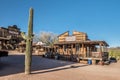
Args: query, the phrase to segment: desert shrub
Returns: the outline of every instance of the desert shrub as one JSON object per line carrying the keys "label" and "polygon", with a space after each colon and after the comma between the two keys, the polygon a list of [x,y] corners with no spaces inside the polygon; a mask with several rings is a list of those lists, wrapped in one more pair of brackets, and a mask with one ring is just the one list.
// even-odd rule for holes
{"label": "desert shrub", "polygon": [[109,51],[109,57],[114,57],[119,60],[120,58],[120,51],[118,50],[113,50]]}

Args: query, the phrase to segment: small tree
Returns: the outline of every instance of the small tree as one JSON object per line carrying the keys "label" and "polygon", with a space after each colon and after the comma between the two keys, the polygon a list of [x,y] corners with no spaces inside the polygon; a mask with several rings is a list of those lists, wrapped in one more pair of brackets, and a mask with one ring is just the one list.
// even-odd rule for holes
{"label": "small tree", "polygon": [[39,35],[35,35],[34,40],[34,42],[36,42],[40,41],[44,43],[48,46],[49,46],[53,47],[54,43],[56,43],[58,40],[57,35],[55,33],[42,31],[42,33],[41,31]]}

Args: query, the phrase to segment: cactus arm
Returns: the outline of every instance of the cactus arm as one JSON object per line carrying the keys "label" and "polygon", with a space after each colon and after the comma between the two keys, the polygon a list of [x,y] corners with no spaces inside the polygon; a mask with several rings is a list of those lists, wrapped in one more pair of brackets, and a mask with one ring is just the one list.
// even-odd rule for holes
{"label": "cactus arm", "polygon": [[27,38],[27,37],[24,32],[21,32],[21,34],[22,38],[26,40]]}

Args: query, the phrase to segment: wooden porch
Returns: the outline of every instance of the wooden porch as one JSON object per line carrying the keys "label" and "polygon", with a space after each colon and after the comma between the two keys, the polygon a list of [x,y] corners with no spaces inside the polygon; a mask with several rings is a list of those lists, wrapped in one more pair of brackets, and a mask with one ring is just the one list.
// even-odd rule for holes
{"label": "wooden porch", "polygon": [[90,58],[92,60],[92,64],[97,64],[98,60],[99,61],[107,60],[108,58],[108,53],[107,48],[109,45],[104,41],[74,41],[72,42],[60,42],[55,44],[55,48],[57,53],[59,53],[59,54],[64,56],[65,58],[65,55],[67,59],[71,59],[70,60],[79,62],[83,63],[87,63]]}

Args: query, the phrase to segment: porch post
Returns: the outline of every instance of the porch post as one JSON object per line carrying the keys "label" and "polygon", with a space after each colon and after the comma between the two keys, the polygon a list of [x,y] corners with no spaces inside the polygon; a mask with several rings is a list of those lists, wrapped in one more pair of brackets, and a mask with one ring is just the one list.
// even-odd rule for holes
{"label": "porch post", "polygon": [[63,44],[63,56],[65,54],[65,50],[64,49],[65,49],[65,45]]}
{"label": "porch post", "polygon": [[82,44],[82,51],[83,57],[86,57],[85,53],[84,44]]}
{"label": "porch post", "polygon": [[90,55],[91,49],[90,45],[87,45],[86,48],[86,53],[87,55],[85,56],[90,57],[91,53]]}
{"label": "porch post", "polygon": [[74,53],[73,46],[73,44],[71,44],[71,49],[72,55]]}
{"label": "porch post", "polygon": [[102,57],[102,45],[103,44],[99,43],[100,49],[100,57]]}

